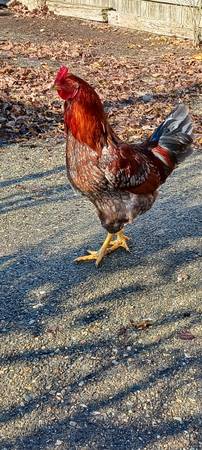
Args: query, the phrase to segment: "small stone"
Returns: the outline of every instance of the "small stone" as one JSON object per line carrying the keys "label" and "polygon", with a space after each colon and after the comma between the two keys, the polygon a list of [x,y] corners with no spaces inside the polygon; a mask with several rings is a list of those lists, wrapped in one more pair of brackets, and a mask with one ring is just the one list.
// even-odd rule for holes
{"label": "small stone", "polygon": [[61,394],[63,397],[65,395],[66,391],[65,389],[62,389]]}
{"label": "small stone", "polygon": [[59,446],[63,444],[63,441],[62,441],[58,439],[55,444],[57,446]]}
{"label": "small stone", "polygon": [[153,101],[153,95],[151,94],[146,94],[142,96],[142,100],[146,103],[151,101],[152,99]]}
{"label": "small stone", "polygon": [[113,353],[117,353],[116,354],[118,353],[118,349],[117,348],[113,348]]}
{"label": "small stone", "polygon": [[30,325],[35,323],[35,321],[36,320],[32,319],[28,321],[30,322],[29,323]]}
{"label": "small stone", "polygon": [[69,422],[70,426],[75,427],[77,426],[77,423],[75,421],[71,421]]}
{"label": "small stone", "polygon": [[127,346],[127,351],[131,351],[132,347],[131,346]]}
{"label": "small stone", "polygon": [[59,392],[57,392],[56,395],[56,397],[61,399],[63,397],[61,393]]}
{"label": "small stone", "polygon": [[193,357],[189,354],[185,353],[184,353],[185,358],[188,358],[186,359],[191,358]]}
{"label": "small stone", "polygon": [[119,364],[117,360],[112,360],[112,364],[114,365],[118,365]]}
{"label": "small stone", "polygon": [[39,303],[32,306],[33,309],[37,309],[43,306],[43,304],[41,303]]}
{"label": "small stone", "polygon": [[84,385],[84,381],[81,381],[77,384],[81,387]]}
{"label": "small stone", "polygon": [[174,420],[179,422],[182,423],[183,421],[181,417],[175,416],[177,417],[173,417]]}
{"label": "small stone", "polygon": [[132,401],[128,401],[126,402],[127,406],[132,407],[133,406],[133,402]]}
{"label": "small stone", "polygon": [[189,275],[186,273],[179,273],[177,277],[177,282],[181,282],[186,280],[189,279]]}
{"label": "small stone", "polygon": [[96,416],[100,415],[102,414],[98,411],[93,411],[91,414],[91,415]]}
{"label": "small stone", "polygon": [[129,419],[127,416],[123,416],[125,417],[122,417],[122,421],[125,423],[127,423]]}
{"label": "small stone", "polygon": [[113,409],[109,408],[111,409],[108,409],[107,414],[109,416],[114,417],[114,413]]}
{"label": "small stone", "polygon": [[27,402],[31,401],[33,398],[34,397],[30,394],[25,394],[23,397],[23,399]]}

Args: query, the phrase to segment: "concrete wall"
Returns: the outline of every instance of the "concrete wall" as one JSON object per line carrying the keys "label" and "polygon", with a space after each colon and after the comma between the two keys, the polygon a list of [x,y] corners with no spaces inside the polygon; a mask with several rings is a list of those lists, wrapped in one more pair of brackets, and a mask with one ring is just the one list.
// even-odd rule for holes
{"label": "concrete wall", "polygon": [[[193,39],[193,14],[197,13],[200,31],[198,32],[202,34],[202,16],[197,7],[201,1],[197,0],[20,0],[30,9],[42,6],[46,4],[50,10],[59,15],[70,16],[85,19],[107,22],[112,25],[152,32],[165,35],[173,35]],[[190,7],[191,4],[196,7]]]}

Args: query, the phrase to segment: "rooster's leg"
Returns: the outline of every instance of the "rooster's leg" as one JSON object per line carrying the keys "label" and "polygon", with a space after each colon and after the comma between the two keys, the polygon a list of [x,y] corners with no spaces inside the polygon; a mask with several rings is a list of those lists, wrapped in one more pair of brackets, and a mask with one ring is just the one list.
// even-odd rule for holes
{"label": "rooster's leg", "polygon": [[83,261],[87,261],[96,260],[96,265],[98,266],[101,261],[104,257],[105,255],[112,251],[112,249],[110,246],[111,241],[113,236],[113,234],[109,233],[108,234],[103,244],[99,250],[97,251],[88,251],[89,254],[87,255],[76,258],[75,261],[79,261],[77,262]]}
{"label": "rooster's leg", "polygon": [[110,250],[109,248],[108,253],[110,253],[121,247],[128,251],[130,251],[128,246],[127,241],[130,239],[124,234],[124,230],[122,228],[122,230],[117,233],[116,232],[117,238],[117,239],[110,242]]}

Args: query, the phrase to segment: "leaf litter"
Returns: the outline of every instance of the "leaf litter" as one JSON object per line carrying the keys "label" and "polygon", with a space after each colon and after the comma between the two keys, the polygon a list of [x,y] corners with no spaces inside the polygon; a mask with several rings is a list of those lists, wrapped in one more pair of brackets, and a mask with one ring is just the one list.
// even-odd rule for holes
{"label": "leaf litter", "polygon": [[[35,138],[63,138],[63,105],[56,93],[51,90],[56,71],[61,64],[67,64],[72,71],[85,79],[95,87],[102,100],[110,122],[121,138],[129,141],[145,139],[179,101],[183,101],[190,105],[195,127],[196,142],[199,146],[201,141],[200,126],[201,109],[200,90],[201,62],[195,53],[191,58],[189,53],[181,55],[171,50],[171,44],[157,59],[148,48],[137,44],[139,54],[135,56],[115,56],[111,54],[99,53],[96,47],[104,45],[102,40],[84,39],[75,37],[74,41],[60,40],[55,38],[47,42],[24,41],[20,42],[5,40],[0,42],[0,58],[1,62],[0,75],[0,140],[4,142],[20,141]],[[26,14],[43,15],[49,14],[47,10],[42,10],[29,13],[24,7],[20,8],[17,4],[12,7],[18,16]],[[154,46],[160,37],[152,36]],[[192,109],[195,102],[199,102],[199,106]],[[128,46],[133,46],[129,41]]]}
{"label": "leaf litter", "polygon": [[196,338],[196,336],[192,334],[192,332],[186,329],[183,329],[185,330],[181,330],[178,334],[178,337],[183,340],[188,340],[188,341],[192,340]]}

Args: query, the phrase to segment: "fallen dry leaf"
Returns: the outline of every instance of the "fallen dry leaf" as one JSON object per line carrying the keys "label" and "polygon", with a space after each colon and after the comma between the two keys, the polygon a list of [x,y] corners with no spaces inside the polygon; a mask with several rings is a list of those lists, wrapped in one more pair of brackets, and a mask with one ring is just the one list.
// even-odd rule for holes
{"label": "fallen dry leaf", "polygon": [[201,147],[202,145],[202,137],[198,137],[197,139],[196,137],[196,141]]}
{"label": "fallen dry leaf", "polygon": [[120,335],[126,335],[128,330],[128,327],[124,327],[126,326],[122,327],[121,327],[118,333],[118,335],[122,336]]}
{"label": "fallen dry leaf", "polygon": [[152,322],[153,323],[151,319],[145,319],[139,322],[135,323],[132,322],[133,327],[138,330],[145,330],[151,326],[152,326]]}
{"label": "fallen dry leaf", "polygon": [[193,56],[193,60],[194,59],[198,61],[202,61],[202,52],[199,53]]}
{"label": "fallen dry leaf", "polygon": [[179,273],[177,277],[177,282],[180,282],[185,281],[190,278],[189,274],[185,273],[181,272],[183,273]]}
{"label": "fallen dry leaf", "polygon": [[135,322],[131,319],[129,324],[126,326],[122,327],[119,331],[118,335],[126,335],[129,330],[132,329],[141,330],[145,330],[149,328],[153,323],[151,319],[145,319],[139,322]]}
{"label": "fallen dry leaf", "polygon": [[[6,142],[17,141],[23,141],[31,138],[54,137],[63,139],[63,103],[50,88],[55,76],[56,70],[66,60],[71,70],[76,67],[80,75],[95,87],[102,100],[110,122],[121,139],[131,141],[144,139],[149,136],[171,110],[173,106],[180,101],[193,104],[197,101],[200,90],[200,53],[190,60],[190,54],[178,56],[169,49],[162,57],[155,58],[151,51],[145,65],[144,48],[143,44],[137,60],[128,56],[100,55],[97,50],[97,43],[95,39],[77,39],[72,42],[55,38],[49,42],[35,42],[25,41],[21,42],[6,40],[0,42],[0,49],[2,53],[0,72],[0,139]],[[19,3],[13,2],[13,11],[18,15],[28,15],[32,16],[49,14],[46,8],[31,13]],[[197,104],[194,111],[195,134],[199,136],[196,140],[196,144],[199,148],[201,144],[200,129],[200,111]],[[148,36],[148,42],[155,45],[162,41],[177,45],[174,39],[155,36]],[[104,31],[108,27],[102,24],[89,24],[90,27]],[[23,67],[18,64],[18,57],[23,58]],[[137,44],[129,43],[131,51]],[[181,41],[177,40],[179,46]]]}
{"label": "fallen dry leaf", "polygon": [[183,340],[192,340],[196,338],[197,337],[193,335],[190,331],[185,329],[186,330],[183,330],[178,333],[178,337]]}

